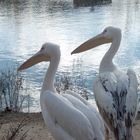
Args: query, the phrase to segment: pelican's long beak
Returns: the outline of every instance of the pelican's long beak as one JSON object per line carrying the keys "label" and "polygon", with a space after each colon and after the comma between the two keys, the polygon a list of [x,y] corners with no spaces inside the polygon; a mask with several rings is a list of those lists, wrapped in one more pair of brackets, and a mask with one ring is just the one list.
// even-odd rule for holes
{"label": "pelican's long beak", "polygon": [[112,42],[112,39],[110,38],[105,37],[103,33],[100,34],[90,39],[82,44],[73,51],[72,52],[71,54],[74,54],[86,51],[93,48],[103,44]]}
{"label": "pelican's long beak", "polygon": [[40,62],[45,61],[50,61],[50,57],[46,55],[44,55],[41,51],[41,49],[39,52],[34,55],[22,64],[18,69],[18,71],[20,71],[28,68]]}

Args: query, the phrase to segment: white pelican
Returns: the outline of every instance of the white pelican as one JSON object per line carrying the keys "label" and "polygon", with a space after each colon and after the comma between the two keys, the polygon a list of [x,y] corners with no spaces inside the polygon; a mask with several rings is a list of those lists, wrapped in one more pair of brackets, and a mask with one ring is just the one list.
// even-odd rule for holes
{"label": "white pelican", "polygon": [[72,52],[72,54],[83,52],[90,49],[103,44],[108,43],[112,43],[111,46],[107,52],[104,56],[100,64],[99,70],[99,74],[96,78],[95,82],[94,83],[94,89],[95,99],[100,112],[102,117],[107,125],[113,133],[115,137],[116,140],[132,140],[133,138],[132,133],[132,129],[134,121],[136,116],[137,110],[137,99],[138,101],[137,86],[138,88],[137,79],[135,74],[132,70],[128,70],[127,73],[126,73],[122,71],[118,68],[116,66],[112,61],[112,60],[116,53],[120,45],[121,37],[121,31],[119,28],[111,27],[106,27],[103,32],[95,37],[92,38],[81,45]]}
{"label": "white pelican", "polygon": [[32,66],[42,61],[50,61],[50,64],[44,80],[41,92],[40,99],[41,108],[43,117],[48,129],[56,140],[104,140],[104,124],[99,114],[92,105],[91,105],[85,100],[77,94],[76,94],[72,92],[67,92],[70,94],[63,94],[65,95],[57,94],[54,85],[54,79],[55,75],[60,59],[60,51],[59,46],[49,43],[45,43],[42,47],[40,51],[25,62],[18,68],[18,70],[22,70]]}

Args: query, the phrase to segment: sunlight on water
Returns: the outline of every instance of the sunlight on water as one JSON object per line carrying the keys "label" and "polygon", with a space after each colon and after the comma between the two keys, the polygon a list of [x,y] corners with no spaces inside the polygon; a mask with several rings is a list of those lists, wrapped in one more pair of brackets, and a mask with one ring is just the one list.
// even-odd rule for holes
{"label": "sunlight on water", "polygon": [[[63,4],[59,5],[55,5],[47,2],[43,0],[39,1],[35,0],[36,1],[30,0],[21,3],[16,1],[11,3],[4,1],[0,1],[0,59],[1,69],[6,69],[6,65],[13,65],[21,63],[38,51],[43,43],[47,42],[53,42],[61,46],[61,60],[60,65],[58,69],[58,74],[62,75],[65,71],[70,73],[73,69],[78,72],[79,70],[79,63],[82,75],[87,81],[87,85],[88,89],[92,90],[92,84],[95,77],[95,73],[98,73],[99,64],[103,56],[109,47],[109,45],[105,45],[94,49],[87,52],[76,55],[71,55],[71,51],[79,45],[88,39],[99,33],[107,26],[116,26],[121,28],[123,36],[120,48],[114,60],[116,64],[125,70],[129,67],[134,68],[139,75],[140,61],[140,25],[139,27],[140,19],[139,17],[140,13],[140,0],[132,0],[134,1],[126,0],[123,1],[119,0],[113,0],[112,4],[100,6],[81,8],[73,8],[72,2],[67,1]],[[28,80],[30,82],[31,88],[35,89],[38,95],[31,94],[37,99],[37,105],[34,106],[38,106],[39,102],[38,100],[39,96],[40,87],[42,83],[44,74],[48,65],[49,64],[42,63],[23,72],[23,74]]]}

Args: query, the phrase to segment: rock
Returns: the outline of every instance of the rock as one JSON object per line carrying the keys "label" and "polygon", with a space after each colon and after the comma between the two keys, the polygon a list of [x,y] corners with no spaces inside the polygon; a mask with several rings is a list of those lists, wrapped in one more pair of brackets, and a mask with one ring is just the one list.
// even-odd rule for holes
{"label": "rock", "polygon": [[73,0],[73,3],[75,7],[86,6],[90,6],[99,5],[112,3],[112,0]]}

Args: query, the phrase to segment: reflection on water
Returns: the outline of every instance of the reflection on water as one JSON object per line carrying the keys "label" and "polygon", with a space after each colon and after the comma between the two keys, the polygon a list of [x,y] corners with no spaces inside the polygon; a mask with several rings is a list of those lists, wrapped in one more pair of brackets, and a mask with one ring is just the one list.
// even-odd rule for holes
{"label": "reflection on water", "polygon": [[[1,0],[0,3],[0,62],[1,66],[0,69],[6,69],[6,66],[14,64],[21,63],[33,54],[40,49],[41,45],[46,41],[53,42],[60,45],[62,54],[61,61],[58,71],[57,76],[67,72],[71,74],[71,71],[75,71],[74,76],[79,72],[79,63],[80,65],[80,71],[82,74],[83,78],[87,80],[86,85],[92,91],[92,83],[94,79],[96,71],[98,73],[99,64],[103,56],[108,49],[108,45],[102,46],[100,47],[81,54],[71,56],[70,52],[75,48],[86,40],[97,34],[102,31],[104,27],[114,25],[121,28],[123,36],[120,49],[118,53],[115,58],[115,62],[123,69],[130,67],[134,68],[138,73],[140,61],[140,25],[139,27],[140,19],[139,17],[140,13],[140,0],[132,0],[134,1],[126,0],[113,0],[111,4],[102,6],[75,8],[74,9],[72,5],[72,1],[58,1],[58,2],[50,0],[46,1],[47,0],[20,0],[22,1],[14,0],[9,1],[7,0]],[[38,94],[41,84],[42,80],[48,64],[42,63],[35,66],[25,71],[24,74],[30,82],[31,87],[35,87],[34,88]],[[39,98],[39,94],[37,95],[33,95]]]}

